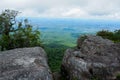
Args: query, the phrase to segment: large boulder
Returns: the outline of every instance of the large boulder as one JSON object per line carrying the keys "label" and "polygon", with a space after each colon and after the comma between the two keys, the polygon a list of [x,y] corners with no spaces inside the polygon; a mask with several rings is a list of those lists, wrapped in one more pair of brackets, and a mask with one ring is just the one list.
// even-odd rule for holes
{"label": "large boulder", "polygon": [[35,48],[22,48],[10,50],[8,51],[0,52],[0,80],[53,80],[52,78],[52,74],[48,66],[47,61],[47,57],[45,52],[42,48],[38,47],[33,47]]}
{"label": "large boulder", "polygon": [[[62,68],[61,69],[64,76],[69,80],[116,80],[116,76],[120,75],[120,43],[116,43],[116,44],[111,41],[107,39],[103,39],[102,37],[96,36],[88,36],[84,37],[84,40],[80,41],[78,41],[78,47],[80,48],[71,49],[67,49],[64,56],[62,64]],[[80,40],[82,39],[77,39]]]}

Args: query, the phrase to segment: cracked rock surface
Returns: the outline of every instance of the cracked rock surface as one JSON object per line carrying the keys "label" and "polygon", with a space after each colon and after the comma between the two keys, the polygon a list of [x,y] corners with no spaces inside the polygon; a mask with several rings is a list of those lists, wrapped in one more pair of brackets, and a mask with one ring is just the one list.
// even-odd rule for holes
{"label": "cracked rock surface", "polygon": [[107,39],[103,39],[102,37],[96,36],[85,36],[87,37],[83,40],[85,41],[79,41],[82,39],[78,39],[78,47],[80,48],[74,49],[67,49],[64,56],[62,64],[62,68],[61,69],[64,76],[69,80],[101,80],[116,80],[116,77],[119,73],[120,75],[120,43],[114,43],[111,41]]}
{"label": "cracked rock surface", "polygon": [[53,80],[51,71],[50,70],[47,63],[47,57],[45,51],[40,47],[35,47],[31,48],[20,48],[6,51],[0,52],[0,80]]}

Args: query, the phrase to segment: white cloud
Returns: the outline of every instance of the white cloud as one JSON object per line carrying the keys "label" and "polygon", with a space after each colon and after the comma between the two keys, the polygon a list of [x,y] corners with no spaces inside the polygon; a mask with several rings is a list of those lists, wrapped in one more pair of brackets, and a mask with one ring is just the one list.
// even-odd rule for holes
{"label": "white cloud", "polygon": [[29,9],[26,9],[18,11],[21,12],[19,16],[32,17],[39,17],[39,12],[38,12],[34,10]]}
{"label": "white cloud", "polygon": [[72,17],[93,18],[120,18],[120,7],[119,3],[120,5],[120,0],[1,0],[0,3],[0,10],[9,9],[14,9],[19,11],[23,13],[21,15],[25,16],[34,17]]}
{"label": "white cloud", "polygon": [[39,14],[39,17],[79,17],[83,18],[84,17],[88,17],[88,14],[81,9],[79,8],[66,8],[60,7],[62,8],[52,8],[43,12],[44,13]]}
{"label": "white cloud", "polygon": [[79,8],[73,8],[71,9],[70,9],[67,11],[63,13],[62,12],[62,16],[69,17],[87,17],[88,15],[86,12]]}

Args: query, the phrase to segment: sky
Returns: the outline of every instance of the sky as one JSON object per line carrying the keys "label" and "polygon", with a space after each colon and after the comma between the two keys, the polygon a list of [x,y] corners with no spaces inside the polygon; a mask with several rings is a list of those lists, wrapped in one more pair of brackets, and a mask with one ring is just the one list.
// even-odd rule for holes
{"label": "sky", "polygon": [[65,17],[70,18],[95,18],[112,19],[120,19],[120,0],[0,0],[0,11],[2,11],[6,9],[10,9],[19,11],[21,12],[20,16],[27,17],[43,17],[52,18],[50,17],[55,18],[67,18]]}

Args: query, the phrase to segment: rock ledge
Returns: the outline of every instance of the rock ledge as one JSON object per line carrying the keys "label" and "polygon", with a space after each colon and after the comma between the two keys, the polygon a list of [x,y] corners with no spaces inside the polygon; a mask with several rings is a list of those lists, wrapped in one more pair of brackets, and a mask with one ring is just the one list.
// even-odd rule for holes
{"label": "rock ledge", "polygon": [[33,47],[35,48],[22,48],[10,50],[8,51],[0,52],[0,80],[53,80],[52,78],[52,74],[48,66],[47,61],[47,57],[45,52],[42,48],[38,47]]}
{"label": "rock ledge", "polygon": [[78,39],[78,45],[79,49],[70,49],[66,50],[63,60],[62,65],[62,70],[64,77],[65,75],[68,80],[117,80],[116,77],[119,73],[120,75],[120,43],[118,43],[116,44],[111,41],[107,39],[104,39],[98,36],[85,36],[87,37],[83,40],[85,41],[79,41],[82,39]]}

